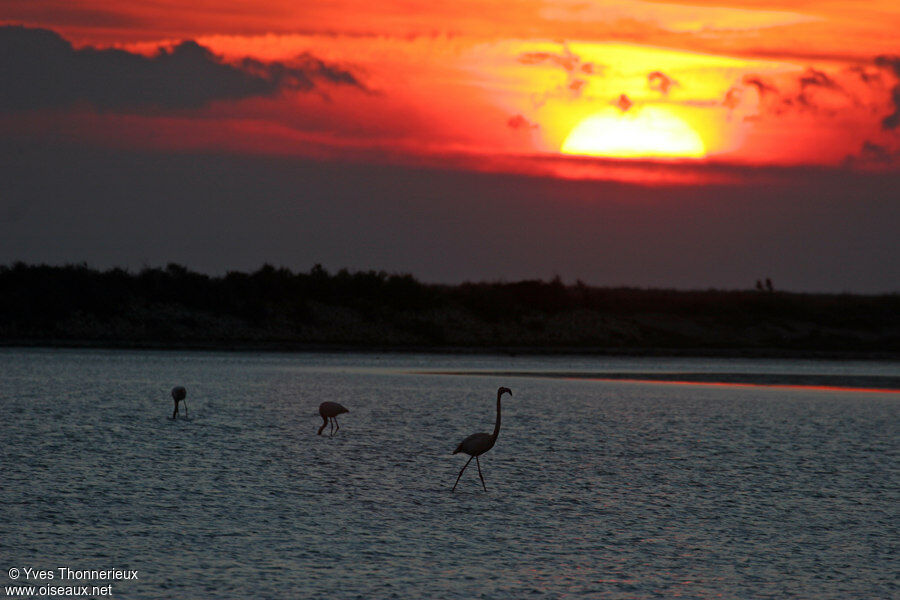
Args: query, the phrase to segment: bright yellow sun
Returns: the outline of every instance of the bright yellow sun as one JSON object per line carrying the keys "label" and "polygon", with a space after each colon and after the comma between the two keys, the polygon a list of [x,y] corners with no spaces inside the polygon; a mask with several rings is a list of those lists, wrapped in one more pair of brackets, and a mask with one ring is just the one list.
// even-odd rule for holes
{"label": "bright yellow sun", "polygon": [[570,133],[561,147],[561,152],[567,154],[619,158],[699,158],[706,155],[705,144],[699,135],[689,124],[666,109],[657,107],[645,107],[631,110],[623,114],[618,109],[611,107],[582,120]]}

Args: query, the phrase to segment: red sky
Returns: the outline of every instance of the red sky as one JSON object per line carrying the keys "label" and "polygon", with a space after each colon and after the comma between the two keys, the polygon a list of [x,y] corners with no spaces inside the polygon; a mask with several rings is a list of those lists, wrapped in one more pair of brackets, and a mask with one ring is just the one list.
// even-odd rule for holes
{"label": "red sky", "polygon": [[[89,149],[181,156],[210,154],[412,169],[433,169],[647,185],[755,186],[792,179],[794,173],[831,173],[868,182],[900,173],[900,4],[890,0],[773,2],[764,0],[623,1],[545,0],[422,2],[415,0],[299,2],[292,0],[5,0],[0,17],[0,78],[0,135],[36,147],[74,144]],[[23,188],[23,203],[35,191]]]}
{"label": "red sky", "polygon": [[[898,93],[900,5],[893,1],[843,2],[694,1],[690,2],[629,1],[387,2],[204,1],[16,0],[4,2],[4,22],[55,31],[78,49],[115,47],[151,57],[188,39],[211,51],[211,60],[241,68],[245,59],[308,70],[311,57],[352,76],[353,85],[320,78],[311,89],[299,89],[285,80],[261,92],[222,98],[213,94],[187,111],[153,110],[153,98],[142,106],[113,103],[98,114],[88,94],[58,102],[53,115],[30,115],[32,131],[65,127],[75,136],[93,136],[108,143],[206,149],[227,147],[243,152],[384,158],[412,164],[450,162],[521,172],[549,169],[565,176],[608,176],[608,170],[566,169],[563,161],[515,161],[515,157],[559,156],[570,134],[592,117],[582,146],[568,152],[611,158],[685,158],[716,163],[844,165],[849,161],[858,167],[895,168],[898,149]],[[171,85],[204,85],[202,72],[189,80],[172,79]],[[675,131],[673,139],[661,140],[658,131]],[[115,77],[96,64],[97,77]]]}

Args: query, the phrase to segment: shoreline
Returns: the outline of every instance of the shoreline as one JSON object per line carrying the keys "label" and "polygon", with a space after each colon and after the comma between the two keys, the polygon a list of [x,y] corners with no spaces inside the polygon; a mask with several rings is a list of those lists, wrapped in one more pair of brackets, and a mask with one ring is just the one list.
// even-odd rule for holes
{"label": "shoreline", "polygon": [[731,372],[699,372],[595,371],[591,372],[575,371],[529,371],[429,370],[431,371],[412,371],[419,374],[505,377],[525,377],[549,379],[563,379],[618,382],[651,383],[740,387],[767,387],[801,389],[827,389],[839,391],[890,393],[900,393],[900,375],[868,375],[805,373],[753,373]]}
{"label": "shoreline", "polygon": [[340,344],[277,342],[158,342],[123,340],[0,340],[0,348],[18,348],[175,351],[173,352],[257,352],[261,353],[414,354],[535,356],[597,356],[620,357],[673,358],[820,360],[900,362],[900,352],[829,350],[810,350],[771,348],[690,348],[567,346],[474,346]]}

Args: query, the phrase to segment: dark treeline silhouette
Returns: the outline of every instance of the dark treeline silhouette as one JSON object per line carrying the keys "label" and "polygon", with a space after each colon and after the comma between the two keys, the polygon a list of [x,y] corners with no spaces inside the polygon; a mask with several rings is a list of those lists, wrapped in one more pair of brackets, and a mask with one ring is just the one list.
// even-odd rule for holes
{"label": "dark treeline silhouette", "polygon": [[307,273],[266,265],[253,273],[231,272],[218,278],[194,272],[178,264],[132,272],[120,269],[101,271],[82,265],[54,266],[17,264],[0,267],[0,343],[11,344],[98,345],[104,346],[297,349],[310,347],[521,350],[620,352],[720,352],[762,354],[900,354],[900,294],[878,296],[717,290],[694,291],[591,287],[581,282],[568,286],[559,279],[441,285],[421,283],[409,274],[390,274],[380,271],[330,273],[317,264]]}

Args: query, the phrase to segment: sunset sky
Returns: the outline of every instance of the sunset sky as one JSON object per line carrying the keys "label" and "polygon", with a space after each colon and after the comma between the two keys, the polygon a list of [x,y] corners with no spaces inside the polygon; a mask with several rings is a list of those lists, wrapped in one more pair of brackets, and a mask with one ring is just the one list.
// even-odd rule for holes
{"label": "sunset sky", "polygon": [[173,261],[211,272],[254,268],[265,262],[306,270],[312,265],[411,272],[426,282],[560,276],[599,285],[750,288],[756,278],[770,277],[789,290],[900,292],[900,192],[900,4],[893,1],[558,1],[518,0],[486,2],[231,0],[6,0],[0,4],[0,156],[6,191],[0,190],[0,261],[80,262],[134,268]]}

